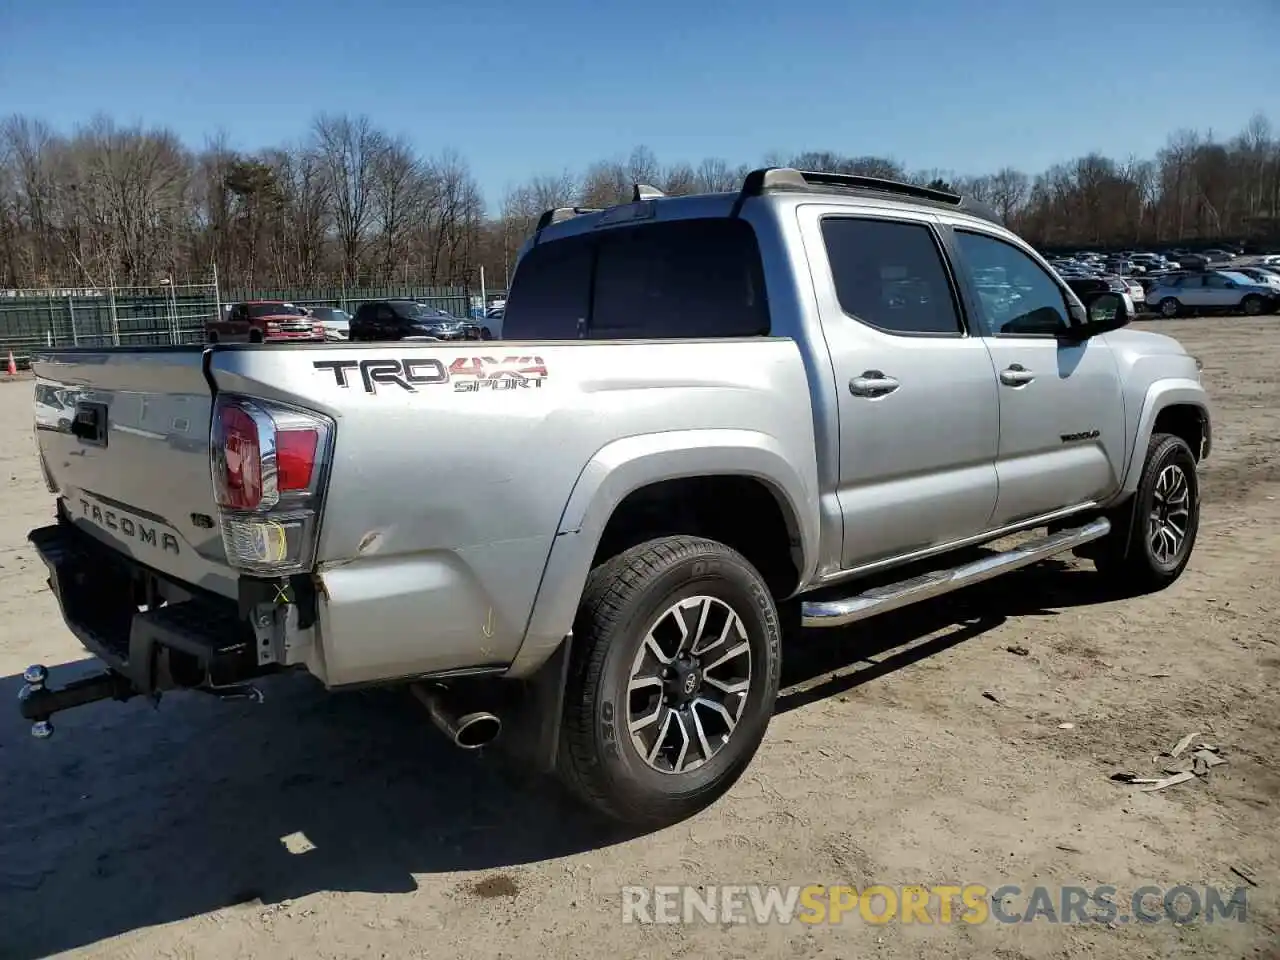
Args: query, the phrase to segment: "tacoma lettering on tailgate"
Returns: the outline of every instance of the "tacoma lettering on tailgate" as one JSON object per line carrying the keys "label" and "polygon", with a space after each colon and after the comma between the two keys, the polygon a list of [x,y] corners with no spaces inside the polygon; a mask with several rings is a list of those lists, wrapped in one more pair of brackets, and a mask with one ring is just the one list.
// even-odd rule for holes
{"label": "tacoma lettering on tailgate", "polygon": [[177,537],[170,533],[157,530],[157,527],[113,510],[105,509],[82,498],[79,500],[83,517],[97,525],[137,542],[151,547],[178,554],[180,550]]}

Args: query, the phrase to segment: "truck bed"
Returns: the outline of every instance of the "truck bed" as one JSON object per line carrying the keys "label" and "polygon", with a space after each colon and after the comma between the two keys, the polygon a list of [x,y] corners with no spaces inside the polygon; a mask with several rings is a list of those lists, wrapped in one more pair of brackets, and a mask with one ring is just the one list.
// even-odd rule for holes
{"label": "truck bed", "polygon": [[102,437],[86,436],[101,427],[60,425],[39,431],[41,455],[70,522],[107,547],[174,579],[230,598],[238,595],[243,575],[228,565],[220,537],[210,466],[210,416],[214,393],[245,395],[322,413],[337,425],[313,575],[318,604],[318,647],[306,662],[325,681],[338,686],[454,669],[499,669],[511,662],[530,632],[534,602],[556,535],[571,535],[589,520],[575,494],[627,458],[653,451],[732,442],[758,447],[795,469],[795,496],[817,500],[812,413],[805,370],[794,342],[779,337],[740,340],[467,344],[395,343],[184,347],[152,349],[50,351],[32,364],[39,381],[60,390],[70,416],[89,408],[104,412]]}

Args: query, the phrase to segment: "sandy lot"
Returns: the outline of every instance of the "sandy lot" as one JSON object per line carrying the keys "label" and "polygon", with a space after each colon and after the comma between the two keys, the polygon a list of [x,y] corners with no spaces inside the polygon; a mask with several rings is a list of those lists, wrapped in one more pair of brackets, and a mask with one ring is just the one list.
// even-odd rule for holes
{"label": "sandy lot", "polygon": [[[0,384],[0,456],[6,477],[0,550],[0,706],[0,780],[0,957],[25,959],[54,954],[131,958],[706,957],[1280,957],[1280,318],[1143,324],[1178,336],[1201,357],[1216,406],[1216,451],[1204,474],[1204,526],[1189,572],[1168,592],[1135,600],[1107,600],[1087,563],[1046,565],[837,635],[812,634],[787,653],[787,689],[755,765],[727,797],[693,820],[655,834],[628,837],[590,822],[550,785],[449,747],[406,699],[384,693],[328,696],[301,675],[267,683],[265,704],[221,703],[196,695],[171,695],[160,706],[103,704],[60,715],[52,742],[32,742],[14,704],[24,665],[45,661],[62,678],[90,667],[64,625],[24,535],[52,513],[31,449],[30,382]],[[628,884],[980,884],[1117,886],[1121,913],[1139,885],[1245,886],[1237,870],[1251,877],[1246,921],[1126,924],[869,924],[855,914],[842,925],[623,925],[620,886]],[[1117,770],[1152,775],[1152,756],[1191,732],[1219,747],[1227,761],[1202,779],[1150,794],[1108,779]]]}

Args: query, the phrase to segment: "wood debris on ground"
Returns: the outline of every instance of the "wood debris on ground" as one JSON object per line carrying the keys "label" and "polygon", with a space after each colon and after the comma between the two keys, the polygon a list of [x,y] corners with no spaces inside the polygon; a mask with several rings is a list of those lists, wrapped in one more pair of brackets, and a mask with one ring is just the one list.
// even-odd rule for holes
{"label": "wood debris on ground", "polygon": [[1138,786],[1143,792],[1154,792],[1194,780],[1206,778],[1211,768],[1227,762],[1219,747],[1199,740],[1200,732],[1192,732],[1181,738],[1169,751],[1156,754],[1152,758],[1152,765],[1160,767],[1161,777],[1145,777],[1126,772],[1118,772],[1111,775],[1113,781]]}

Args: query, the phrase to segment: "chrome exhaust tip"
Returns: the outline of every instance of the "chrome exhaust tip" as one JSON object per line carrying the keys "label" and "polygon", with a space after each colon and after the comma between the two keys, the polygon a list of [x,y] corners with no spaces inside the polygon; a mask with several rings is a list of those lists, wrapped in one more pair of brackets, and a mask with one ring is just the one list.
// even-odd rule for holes
{"label": "chrome exhaust tip", "polygon": [[427,687],[421,684],[412,684],[411,689],[413,694],[426,708],[432,721],[449,739],[453,744],[461,749],[474,750],[485,746],[494,741],[501,731],[502,723],[498,716],[488,711],[474,711],[459,715],[448,701],[448,691],[441,687]]}

